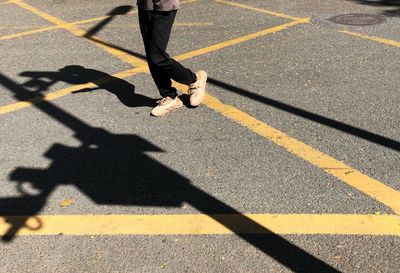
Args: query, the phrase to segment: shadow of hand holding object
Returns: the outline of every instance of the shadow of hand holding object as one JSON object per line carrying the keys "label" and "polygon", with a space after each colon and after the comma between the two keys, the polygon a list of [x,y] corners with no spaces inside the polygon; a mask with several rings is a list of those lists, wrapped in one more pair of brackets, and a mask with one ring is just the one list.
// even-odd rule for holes
{"label": "shadow of hand holding object", "polygon": [[[10,180],[17,182],[18,188],[22,189],[22,184],[29,183],[39,194],[30,194],[20,189],[21,195],[16,198],[0,199],[0,215],[38,215],[45,205],[50,195],[60,185],[73,185],[97,204],[104,204],[108,205],[177,207],[181,206],[183,199],[182,190],[187,192],[189,181],[170,169],[147,156],[144,152],[162,152],[160,149],[140,137],[133,135],[115,135],[101,129],[91,127],[75,135],[83,144],[77,147],[72,147],[57,143],[51,146],[44,156],[52,161],[47,169],[39,169],[23,167],[16,168],[9,176]],[[4,217],[12,226],[2,240],[7,241],[12,239],[21,227],[30,227],[27,223],[29,216],[22,218]]]}
{"label": "shadow of hand holding object", "polygon": [[140,94],[135,94],[135,86],[124,80],[94,69],[88,69],[84,67],[76,65],[69,65],[54,72],[40,71],[27,71],[20,74],[21,76],[30,78],[22,85],[26,88],[31,91],[28,97],[20,98],[23,99],[28,99],[37,96],[37,94],[48,90],[53,85],[58,82],[63,82],[75,85],[92,83],[98,87],[86,88],[72,92],[75,93],[80,93],[89,92],[97,90],[104,90],[116,95],[120,102],[129,107],[138,107],[142,106],[153,107],[156,105],[156,100]]}

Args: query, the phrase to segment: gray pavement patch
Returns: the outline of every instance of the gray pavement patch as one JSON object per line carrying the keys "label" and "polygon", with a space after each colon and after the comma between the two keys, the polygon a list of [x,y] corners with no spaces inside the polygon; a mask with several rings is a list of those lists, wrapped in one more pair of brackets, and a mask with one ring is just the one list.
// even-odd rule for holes
{"label": "gray pavement patch", "polygon": [[[1,141],[0,176],[2,208],[13,205],[6,213],[18,210],[45,214],[182,213],[226,211],[228,205],[240,212],[277,213],[391,213],[384,206],[354,190],[235,123],[231,122],[203,106],[196,109],[183,108],[164,119],[151,118],[148,113],[158,95],[149,75],[137,75],[117,84],[79,92],[44,105],[1,116]],[[214,82],[208,86],[212,94],[224,101],[313,146],[398,189],[400,159],[398,154],[380,146],[297,116],[262,102],[243,96],[215,83],[219,81],[252,93],[352,125],[398,141],[398,49],[353,38],[311,24],[301,26],[185,61],[186,66],[206,68]],[[60,235],[51,237],[18,237],[9,245],[2,243],[2,268],[8,271],[44,272],[49,271],[200,272],[287,272],[288,258],[297,257],[298,250],[284,258],[272,243],[268,255],[235,236],[160,236],[70,237]],[[85,41],[61,30],[8,41],[1,44],[0,73],[19,84],[30,82],[26,72],[58,72],[67,66],[76,65],[108,74],[131,68]],[[292,251],[295,246],[343,272],[395,272],[399,259],[397,237],[341,236],[284,236]],[[184,6],[179,13],[178,20],[185,22],[213,21],[214,25],[203,31],[198,28],[183,28],[174,32],[170,46],[172,56],[287,22],[281,19],[208,1],[198,1]],[[374,13],[378,8],[345,2],[321,1],[266,1],[254,0],[249,4],[303,17],[327,18],[342,13]],[[31,0],[31,4],[66,21],[81,20],[105,15],[118,6],[127,5],[126,1],[97,1],[90,4],[84,1],[41,1]],[[96,34],[110,43],[143,55],[141,42],[134,15],[118,16]],[[394,39],[398,36],[396,18],[390,18],[384,25],[364,28],[363,32]],[[41,189],[53,189],[44,199],[30,203],[17,186],[20,182],[24,193],[30,194]],[[43,25],[43,20],[24,11],[15,27],[29,23]],[[44,93],[69,86],[68,81],[46,76],[45,80],[56,80]],[[1,87],[1,105],[16,100],[8,88]],[[185,193],[189,186],[208,194],[206,199]],[[63,208],[59,203],[72,197],[73,203]],[[1,23],[9,25],[11,16],[4,16]],[[208,198],[218,199],[221,203],[207,203]],[[94,23],[83,26],[87,30],[99,25]],[[256,238],[246,240],[260,246]],[[292,271],[303,272],[294,266]]]}
{"label": "gray pavement patch", "polygon": [[[21,271],[34,273],[39,272],[69,272],[73,271],[84,272],[171,272],[188,272],[192,273],[215,272],[243,273],[248,272],[274,272],[281,273],[294,272],[263,253],[234,236],[151,236],[87,236],[81,237],[61,236],[25,237],[20,237],[11,245],[2,245],[3,254],[0,260],[0,264],[4,270],[8,272]],[[287,240],[318,257],[343,273],[397,273],[400,259],[398,250],[399,238],[393,237],[347,236],[284,236]],[[162,268],[162,264],[168,265]]]}

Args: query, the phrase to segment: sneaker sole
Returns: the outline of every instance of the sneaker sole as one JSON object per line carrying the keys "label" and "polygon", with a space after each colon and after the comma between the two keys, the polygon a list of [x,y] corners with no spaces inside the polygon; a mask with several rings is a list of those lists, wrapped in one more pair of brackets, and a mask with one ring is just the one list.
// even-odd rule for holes
{"label": "sneaker sole", "polygon": [[155,117],[160,117],[164,116],[172,111],[173,111],[183,106],[183,102],[181,101],[179,101],[177,105],[169,108],[165,110],[165,112],[160,115],[156,115],[152,113],[150,114]]}
{"label": "sneaker sole", "polygon": [[201,96],[198,98],[196,98],[196,102],[192,102],[192,99],[190,99],[190,102],[191,106],[195,107],[201,104],[204,99],[205,93],[206,93],[205,91],[207,83],[207,81],[208,77],[206,72],[204,72],[204,77],[201,82],[202,82],[203,85],[204,83],[204,92],[202,92]]}

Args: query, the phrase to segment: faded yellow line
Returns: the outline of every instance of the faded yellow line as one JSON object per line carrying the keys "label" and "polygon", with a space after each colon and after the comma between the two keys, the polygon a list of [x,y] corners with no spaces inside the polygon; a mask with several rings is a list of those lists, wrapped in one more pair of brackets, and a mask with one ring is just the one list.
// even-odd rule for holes
{"label": "faded yellow line", "polygon": [[[18,0],[12,0],[12,2],[23,8],[44,19],[66,30],[79,37],[82,37],[87,33],[74,25],[68,23],[60,19],[50,15],[22,1]],[[90,40],[97,46],[112,55],[129,64],[133,66],[144,66],[145,62],[127,53],[107,45],[100,41],[100,39],[94,36]]]}
{"label": "faded yellow line", "polygon": [[308,18],[303,20],[299,20],[273,27],[257,32],[238,38],[229,40],[225,42],[219,43],[208,47],[193,51],[189,53],[180,55],[174,59],[180,61],[209,53],[215,51],[234,45],[242,43],[253,39],[273,33],[278,32],[291,27],[299,24],[308,22]]}
{"label": "faded yellow line", "polygon": [[[13,34],[0,37],[0,41],[3,40],[8,40],[16,38],[21,37],[32,35],[38,33],[54,30],[60,29],[62,28],[61,24],[56,26],[40,28],[28,31]],[[106,15],[107,16],[103,16],[77,21],[75,21],[70,23],[66,23],[66,24],[71,25],[81,25],[94,22],[100,21],[111,17]],[[180,4],[184,4],[191,3],[198,1],[199,0],[187,0],[189,1],[184,1],[180,2]],[[135,10],[128,13],[127,14],[127,15],[136,14],[138,10]],[[10,0],[9,2],[3,3],[1,4],[8,4],[12,3]]]}
{"label": "faded yellow line", "polygon": [[[216,215],[210,216],[202,214],[191,214],[177,215],[172,215],[51,215],[30,217],[27,221],[25,227],[18,231],[17,235],[56,235],[60,234],[69,235],[189,235],[212,234],[266,234],[270,233],[281,234],[321,234],[344,235],[385,235],[400,236],[400,220],[398,216],[385,215],[381,216],[373,215],[351,215],[329,214],[322,215],[306,214],[257,214],[235,215]],[[10,226],[6,221],[13,223],[24,222],[25,218],[21,216],[0,217],[0,235],[5,235]],[[266,230],[255,229],[254,225],[250,227],[246,225],[245,216],[261,225]],[[230,222],[235,227],[233,231],[225,227],[221,222]]]}
{"label": "faded yellow line", "polygon": [[[259,135],[286,149],[286,150],[299,157],[339,179],[341,181],[349,185],[391,208],[396,214],[400,214],[400,192],[395,190],[379,181],[372,178],[336,159],[319,151],[308,145],[296,139],[291,137],[280,131],[236,108],[229,105],[224,104],[216,98],[210,95],[207,95],[204,103],[210,108],[220,113],[230,119],[248,128]],[[182,85],[175,85],[182,91],[186,90]]]}
{"label": "faded yellow line", "polygon": [[[22,32],[11,34],[3,36],[0,36],[0,41],[5,40],[9,40],[21,37],[32,35],[38,33],[45,32],[53,30],[58,30],[62,28],[63,27],[56,25],[58,26],[54,26],[39,28]],[[214,22],[178,22],[173,25],[176,27],[203,27],[214,26]],[[77,21],[69,24],[76,25],[81,25],[86,23],[83,21]],[[9,29],[9,27],[0,27],[0,29]],[[118,27],[118,26],[113,25],[109,27],[111,28]],[[29,26],[23,26],[19,28],[29,28]],[[128,27],[133,28],[136,26],[132,25],[134,26],[130,26]],[[84,20],[87,21],[89,20]]]}
{"label": "faded yellow line", "polygon": [[[32,25],[28,26],[29,25],[22,25],[18,26],[14,25],[0,25],[0,29],[8,29],[6,30],[15,29],[19,30],[23,29],[28,30],[33,30],[32,27]],[[43,26],[39,26],[41,27],[35,28],[36,29],[46,28]]]}
{"label": "faded yellow line", "polygon": [[[173,26],[174,27],[206,27],[212,26],[216,25],[212,22],[175,22]],[[108,26],[108,29],[114,29],[127,28],[132,29],[139,28],[139,26],[137,25],[116,24],[115,24],[111,24],[113,25]]]}
{"label": "faded yellow line", "polygon": [[242,8],[259,12],[267,14],[278,17],[294,20],[303,20],[307,19],[310,20],[307,18],[303,18],[291,16],[283,13],[279,13],[275,12],[265,9],[261,8],[257,8],[252,6],[247,5],[234,2],[229,0],[230,1],[220,0],[213,0],[216,2],[230,5]]}
{"label": "faded yellow line", "polygon": [[[0,37],[0,40],[8,40],[13,39],[19,37],[28,36],[37,33],[49,31],[54,30],[62,29],[64,25],[57,25],[55,26],[39,28],[32,30],[13,34]],[[79,21],[75,21],[70,23],[66,23],[66,25],[81,25],[89,23],[103,20],[108,18],[111,16],[100,16],[102,17],[98,17]],[[137,12],[135,11],[131,12],[127,14],[132,14]]]}
{"label": "faded yellow line", "polygon": [[[271,34],[287,28],[298,24],[303,22],[292,22],[275,27],[269,28],[262,31],[258,32],[235,39],[215,44],[214,45],[174,57],[177,60],[181,61],[212,52],[230,46],[257,38],[261,36]],[[42,98],[38,98],[31,100],[27,101],[23,101],[3,106],[0,107],[0,115],[8,113],[22,109],[43,101],[47,101],[55,99],[72,93],[75,91],[85,88],[91,88],[96,85],[90,84],[85,84],[83,85],[78,85],[74,86],[51,93],[47,94]],[[142,61],[143,65],[137,68],[117,73],[111,76],[123,79],[138,73],[148,73],[148,67]]]}
{"label": "faded yellow line", "polygon": [[61,27],[59,26],[51,26],[49,27],[41,28],[23,32],[13,34],[2,36],[0,37],[0,41],[15,39],[15,38],[22,37],[34,34],[48,31],[53,30],[61,29]]}
{"label": "faded yellow line", "polygon": [[208,26],[212,26],[216,25],[212,22],[177,22],[173,24],[175,25],[173,26],[182,27],[200,27]]}
{"label": "faded yellow line", "polygon": [[[70,24],[77,25],[85,24],[99,21],[107,19],[113,16],[106,15],[104,16],[102,16],[88,19],[84,20],[76,21],[70,23]],[[130,15],[135,14],[139,11],[135,10],[127,13],[126,15]]]}
{"label": "faded yellow line", "polygon": [[7,4],[11,4],[11,2],[9,1],[5,2],[0,3],[0,5]]}
{"label": "faded yellow line", "polygon": [[349,31],[341,30],[340,30],[337,32],[343,33],[357,37],[364,39],[365,39],[383,44],[389,45],[391,46],[400,47],[400,41],[392,40],[379,37],[371,36],[358,33]]}

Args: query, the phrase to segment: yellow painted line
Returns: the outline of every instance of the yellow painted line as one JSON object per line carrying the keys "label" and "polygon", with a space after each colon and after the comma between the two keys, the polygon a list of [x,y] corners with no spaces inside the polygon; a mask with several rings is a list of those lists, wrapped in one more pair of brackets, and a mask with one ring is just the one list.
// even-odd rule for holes
{"label": "yellow painted line", "polygon": [[[212,22],[175,22],[173,26],[174,27],[208,27],[216,25]],[[118,29],[122,28],[135,29],[139,29],[139,26],[137,25],[118,24],[117,24],[113,24],[109,26],[106,28],[111,29]]]}
{"label": "yellow painted line", "polygon": [[[246,127],[261,136],[271,141],[277,145],[284,148],[291,153],[303,159],[350,186],[362,192],[392,209],[395,214],[400,214],[400,192],[397,191],[377,180],[370,177],[334,158],[321,152],[314,148],[294,138],[293,138],[244,112],[232,106],[224,104],[216,98],[210,95],[206,95],[204,103],[206,106],[218,112],[239,124]],[[175,83],[176,87],[183,92],[187,89],[185,86]]]}
{"label": "yellow painted line", "polygon": [[278,32],[299,24],[308,22],[308,18],[307,19],[294,21],[277,26],[265,29],[261,31],[250,34],[239,38],[233,39],[223,42],[204,48],[187,53],[179,56],[174,59],[180,61],[192,58],[225,48],[234,45],[242,43],[259,37]]}
{"label": "yellow painted line", "polygon": [[[271,34],[303,22],[299,21],[297,22],[292,22],[275,27],[269,28],[262,31],[258,32],[235,39],[215,44],[211,46],[173,57],[177,60],[181,61],[205,54],[240,43],[266,35]],[[80,89],[89,88],[95,87],[96,85],[88,83],[90,84],[78,85],[74,86],[51,93],[48,94],[43,97],[38,98],[31,100],[18,102],[16,103],[3,106],[0,107],[0,115],[16,111],[44,101],[47,101],[62,97]],[[142,60],[142,65],[136,68],[125,71],[112,75],[114,77],[121,78],[121,79],[129,77],[138,73],[149,73],[148,68]]]}
{"label": "yellow painted line", "polygon": [[9,1],[5,2],[0,3],[0,5],[7,4],[11,4],[11,2]]}
{"label": "yellow painted line", "polygon": [[212,22],[177,22],[173,24],[175,25],[173,26],[182,27],[199,27],[210,26],[214,26],[214,23]]}
{"label": "yellow painted line", "polygon": [[234,2],[230,0],[229,1],[223,0],[213,0],[216,2],[230,5],[242,8],[267,14],[274,16],[288,19],[293,20],[303,20],[308,19],[309,21],[309,18],[303,18],[291,16],[283,13],[279,13],[271,11],[266,9],[260,8],[258,8],[251,6],[239,3]]}
{"label": "yellow painted line", "polygon": [[[0,37],[0,41],[3,40],[8,40],[16,38],[21,37],[32,35],[38,33],[54,30],[62,29],[62,25],[58,25],[56,26],[46,27],[28,31],[17,33]],[[94,22],[100,21],[108,18],[111,16],[102,16],[98,17],[84,20],[76,21],[70,23],[66,23],[66,24],[71,25],[81,25]],[[188,1],[181,1],[180,4],[184,4],[191,3],[198,1],[199,0],[190,0]],[[127,14],[127,15],[136,14],[138,10],[135,10],[128,13]],[[0,4],[8,4],[12,3],[10,0],[9,2],[1,3]],[[207,24],[207,22],[205,26],[209,25]],[[179,23],[176,24],[179,26]],[[193,25],[196,26],[196,24]]]}
{"label": "yellow painted line", "polygon": [[[77,36],[82,37],[87,33],[74,25],[68,23],[60,19],[50,15],[22,1],[18,0],[10,0],[14,3],[23,8],[44,19],[68,31]],[[107,45],[103,42],[98,42],[101,40],[94,36],[88,39],[94,43],[94,44],[110,54],[129,64],[133,66],[143,66],[145,62],[127,53]]]}
{"label": "yellow painted line", "polygon": [[[32,35],[38,33],[50,31],[54,30],[58,30],[62,28],[61,26],[49,26],[51,27],[36,28],[38,29],[29,30],[22,32],[6,35],[4,36],[0,36],[0,41],[5,40],[9,40],[21,37]],[[212,22],[177,22],[173,25],[176,27],[202,27],[212,26],[216,25]],[[89,20],[79,21],[71,23],[69,24],[76,25],[81,25],[86,23],[87,22],[93,19],[89,19]],[[15,28],[21,29],[26,28],[31,28],[28,26],[22,26],[20,27],[12,27]],[[10,29],[10,27],[2,26],[1,25],[0,29]],[[130,28],[134,28],[135,26],[133,25],[128,27]],[[111,28],[116,27],[115,25],[112,25]]]}
{"label": "yellow painted line", "polygon": [[47,27],[31,30],[27,31],[13,34],[2,36],[0,37],[0,41],[8,40],[26,36],[38,33],[54,30],[60,29],[62,27],[58,26],[49,26],[51,27]]}
{"label": "yellow painted line", "polygon": [[[88,19],[84,20],[76,21],[69,23],[73,25],[78,25],[90,23],[99,21],[107,19],[113,16],[105,15],[107,16],[102,16]],[[135,14],[139,11],[135,10],[127,13],[126,15],[130,15]]]}
{"label": "yellow painted line", "polygon": [[[18,231],[17,235],[57,235],[61,233],[65,235],[183,235],[218,234],[267,234],[271,233],[280,234],[321,234],[344,235],[383,235],[400,236],[400,217],[390,215],[351,215],[329,214],[322,215],[306,214],[261,214],[233,215],[225,214],[208,216],[204,214],[191,214],[177,215],[172,215],[51,215],[30,217],[26,222],[24,216],[12,216],[0,217],[0,235],[5,235],[10,226],[7,221],[12,223],[25,222],[25,226]],[[247,225],[248,219],[258,223],[266,229]],[[231,230],[224,226],[223,222],[229,222],[235,227]]]}
{"label": "yellow painted line", "polygon": [[[12,25],[2,25],[1,24],[0,29],[5,29],[9,30],[11,29],[15,29],[19,30],[24,29],[32,30],[32,24],[31,26],[25,25],[18,26]],[[36,29],[46,28],[43,26],[39,27]]]}
{"label": "yellow painted line", "polygon": [[[13,34],[0,37],[0,40],[7,40],[15,38],[20,37],[31,35],[37,33],[43,32],[60,29],[65,25],[57,25],[55,26],[39,28],[32,30]],[[111,16],[100,16],[102,17],[98,17],[69,23],[65,23],[68,25],[80,25],[89,23],[103,20],[108,18]],[[132,14],[137,12],[138,11],[133,11],[127,14]]]}
{"label": "yellow painted line", "polygon": [[350,35],[364,39],[365,39],[383,44],[389,45],[391,46],[400,47],[400,41],[392,40],[379,37],[371,36],[358,33],[349,31],[341,30],[338,31],[338,32]]}

